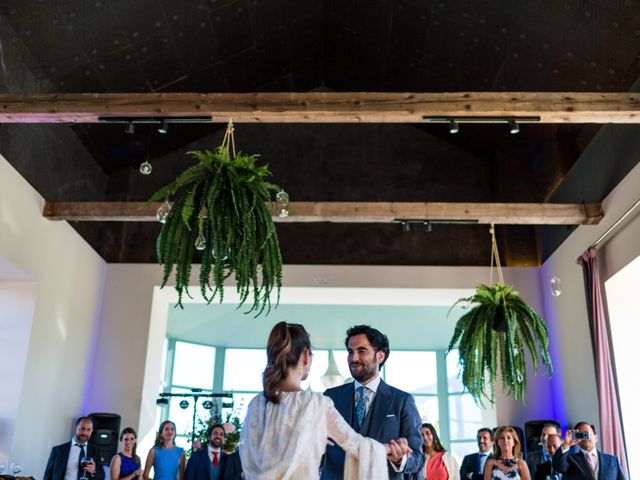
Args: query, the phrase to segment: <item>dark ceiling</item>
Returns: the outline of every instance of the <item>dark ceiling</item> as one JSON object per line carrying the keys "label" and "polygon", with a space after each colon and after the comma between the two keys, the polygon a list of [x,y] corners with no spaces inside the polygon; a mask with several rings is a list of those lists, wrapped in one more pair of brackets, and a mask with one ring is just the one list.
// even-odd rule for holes
{"label": "dark ceiling", "polygon": [[[629,91],[640,75],[640,1],[550,1],[294,0],[7,0],[0,2],[2,90],[13,93],[86,92],[417,91]],[[589,145],[603,139],[599,125],[523,125],[519,135],[510,135],[503,125],[463,125],[459,134],[451,135],[443,125],[241,124],[236,126],[236,142],[244,152],[259,153],[274,173],[274,179],[297,201],[368,201],[571,202],[600,201],[636,163],[635,157],[613,158],[604,171],[589,158]],[[121,125],[4,125],[0,130],[0,151],[47,200],[144,200],[190,163],[183,152],[195,148],[211,148],[221,142],[224,123],[174,126],[163,136],[148,126],[138,126],[134,134],[126,134]],[[403,234],[397,225],[279,224],[278,228],[285,264],[487,265],[491,256],[487,226],[436,225],[432,232],[414,231]],[[153,262],[158,223],[87,223],[72,225],[108,262]],[[572,230],[566,227],[509,227],[499,227],[499,244],[507,265],[539,265]],[[140,176],[137,165],[147,157],[154,166],[151,176]],[[635,126],[604,126],[633,135],[638,135]]]}

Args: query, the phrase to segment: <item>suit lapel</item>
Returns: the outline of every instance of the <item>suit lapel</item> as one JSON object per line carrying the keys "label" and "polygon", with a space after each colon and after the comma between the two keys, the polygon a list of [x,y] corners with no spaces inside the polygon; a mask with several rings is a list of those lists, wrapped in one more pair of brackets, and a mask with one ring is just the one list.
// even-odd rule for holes
{"label": "suit lapel", "polygon": [[579,451],[573,455],[576,464],[578,469],[580,470],[584,477],[593,480],[595,480],[595,475],[591,468],[587,463],[582,451]]}
{"label": "suit lapel", "polygon": [[370,410],[367,415],[367,431],[361,433],[366,436],[373,438],[378,439],[381,433],[388,410],[392,402],[393,395],[385,382],[381,380],[378,387],[373,403]]}
{"label": "suit lapel", "polygon": [[351,425],[354,423],[352,417],[353,413],[354,393],[354,385],[352,381],[351,383],[341,388],[335,398],[335,407],[345,420]]}

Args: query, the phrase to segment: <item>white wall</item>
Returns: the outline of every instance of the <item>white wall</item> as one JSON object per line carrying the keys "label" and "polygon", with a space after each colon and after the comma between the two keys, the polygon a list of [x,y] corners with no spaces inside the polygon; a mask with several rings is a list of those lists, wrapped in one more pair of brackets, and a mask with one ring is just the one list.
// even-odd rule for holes
{"label": "white wall", "polygon": [[[554,378],[554,397],[557,407],[557,417],[568,423],[584,420],[591,421],[599,428],[597,394],[581,266],[575,260],[632,205],[640,198],[640,164],[638,164],[608,196],[603,202],[605,217],[599,225],[578,227],[542,266],[540,278],[546,318],[552,327],[552,346],[557,374]],[[640,253],[640,216],[636,213],[635,218],[622,227],[600,251],[603,282]],[[555,275],[561,279],[563,288],[561,296],[553,297],[550,292],[549,279]]]}
{"label": "white wall", "polygon": [[4,158],[0,156],[0,255],[27,275],[38,287],[23,375],[21,379],[11,378],[2,384],[2,392],[13,389],[21,391],[9,456],[24,464],[24,474],[41,478],[51,445],[68,440],[70,435],[73,418],[83,413],[83,401],[88,372],[92,371],[91,365],[98,310],[102,301],[103,277],[106,264],[66,222],[51,222],[42,217],[43,199],[9,164]]}

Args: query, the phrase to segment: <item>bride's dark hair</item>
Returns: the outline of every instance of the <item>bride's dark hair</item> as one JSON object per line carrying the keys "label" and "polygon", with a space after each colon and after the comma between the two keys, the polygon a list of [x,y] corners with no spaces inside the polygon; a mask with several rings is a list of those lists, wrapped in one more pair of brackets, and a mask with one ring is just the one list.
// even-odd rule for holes
{"label": "bride's dark hair", "polygon": [[267,365],[263,373],[263,384],[264,394],[267,399],[274,403],[279,403],[277,387],[286,379],[288,368],[295,366],[298,362],[305,349],[311,350],[311,347],[309,335],[303,326],[298,324],[288,324],[285,322],[280,322],[273,327],[269,337],[267,347]]}

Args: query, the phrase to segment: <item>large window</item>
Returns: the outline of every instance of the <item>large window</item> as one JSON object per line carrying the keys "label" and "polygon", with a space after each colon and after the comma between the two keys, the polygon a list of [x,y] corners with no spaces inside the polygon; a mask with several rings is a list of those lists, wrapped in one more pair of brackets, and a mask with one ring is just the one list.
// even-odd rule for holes
{"label": "large window", "polygon": [[[386,382],[413,395],[423,421],[431,423],[436,427],[443,442],[460,460],[466,454],[476,450],[476,432],[487,418],[469,395],[464,393],[460,379],[457,352],[452,352],[447,356],[444,351],[392,351],[380,375]],[[223,409],[222,414],[230,413],[244,419],[249,402],[262,388],[262,375],[266,362],[265,349],[244,349],[207,346],[169,340],[167,344],[167,366],[165,390],[176,393],[189,392],[193,388],[233,393],[233,410]],[[191,431],[193,410],[192,399],[186,409],[179,408],[180,398],[172,398],[168,409],[164,409],[162,418],[169,418],[176,423],[178,432],[177,444],[187,446],[187,435]],[[315,350],[309,377],[302,388],[323,392],[326,387],[321,380],[329,365],[329,350]],[[350,379],[346,350],[340,349],[333,352],[339,372],[346,379]],[[210,413],[203,409],[200,401],[196,409],[196,418],[207,419]]]}

